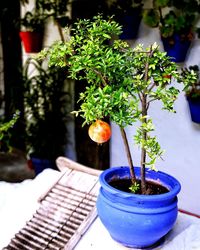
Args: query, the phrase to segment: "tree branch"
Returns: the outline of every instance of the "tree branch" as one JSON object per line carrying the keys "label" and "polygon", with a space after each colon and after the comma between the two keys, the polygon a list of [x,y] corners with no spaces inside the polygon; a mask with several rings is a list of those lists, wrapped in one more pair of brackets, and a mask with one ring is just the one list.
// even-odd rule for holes
{"label": "tree branch", "polygon": [[[142,146],[141,151],[141,188],[142,194],[146,194],[146,190],[147,190],[146,186],[145,173],[146,153],[146,149]],[[146,123],[147,121],[147,111],[148,109],[146,89],[142,94],[141,96],[142,112],[142,124]],[[146,62],[145,67],[144,81],[147,82],[148,80],[149,62],[150,57],[154,54],[153,53],[152,46],[150,48],[149,55]],[[145,129],[143,127],[142,132],[142,138],[145,142],[147,139],[147,133]]]}
{"label": "tree branch", "polygon": [[100,72],[98,70],[94,69],[93,71],[100,77],[104,86],[108,85],[107,84],[106,80],[104,78]]}
{"label": "tree branch", "polygon": [[124,128],[122,128],[120,127],[122,137],[125,147],[125,149],[127,156],[130,169],[131,179],[132,184],[136,183],[136,178],[134,170],[134,168],[131,155],[130,150],[130,149],[127,138]]}

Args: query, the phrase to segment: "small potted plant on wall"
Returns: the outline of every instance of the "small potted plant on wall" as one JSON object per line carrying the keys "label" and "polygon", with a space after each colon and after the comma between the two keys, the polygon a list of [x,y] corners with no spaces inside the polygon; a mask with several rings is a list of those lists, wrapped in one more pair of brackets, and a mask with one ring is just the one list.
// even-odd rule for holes
{"label": "small potted plant on wall", "polygon": [[[52,19],[57,26],[61,39],[64,40],[62,28],[71,23],[69,7],[71,3],[69,0],[54,0],[50,1],[36,0],[35,3],[35,7],[30,11],[25,12],[24,16],[20,20],[21,29],[20,36],[24,44],[25,51],[28,53],[36,53],[41,51],[43,45],[44,29],[46,21]],[[21,3],[25,6],[29,3],[25,2]]]}
{"label": "small potted plant on wall", "polygon": [[71,15],[70,10],[70,9],[72,2],[69,0],[53,0],[49,1],[37,0],[37,5],[45,14],[47,18],[48,16],[48,20],[51,20],[51,18],[56,26],[57,26],[61,39],[64,40],[64,36],[62,28],[68,25],[72,22],[70,15]]}
{"label": "small potted plant on wall", "polygon": [[137,36],[142,17],[143,1],[141,0],[111,0],[110,2],[109,0],[109,5],[108,9],[109,15],[114,15],[114,17],[119,24],[122,25],[122,33],[119,35],[120,39],[128,40],[129,39],[133,39],[137,38]]}
{"label": "small potted plant on wall", "polygon": [[44,29],[45,19],[46,21],[47,16],[42,13],[40,9],[35,9],[32,11],[27,11],[24,16],[24,17],[20,19],[21,30],[20,33],[20,37],[23,43],[24,47],[26,53],[37,53],[41,51],[43,45]]}
{"label": "small potted plant on wall", "polygon": [[185,88],[184,89],[186,97],[186,98],[188,102],[191,118],[192,121],[196,123],[200,123],[200,70],[198,65],[191,65],[191,66],[183,68],[181,73],[185,80],[184,84]]}
{"label": "small potted plant on wall", "polygon": [[[110,167],[100,175],[100,182],[101,186],[97,203],[98,214],[102,222],[109,232],[113,239],[126,246],[133,247],[147,247],[160,241],[172,228],[177,218],[177,195],[180,190],[180,184],[174,177],[159,171],[155,171],[156,159],[161,157],[162,151],[155,135],[153,121],[148,112],[153,101],[161,101],[165,110],[174,112],[173,105],[179,92],[173,85],[171,79],[177,79],[181,82],[181,77],[174,62],[172,62],[165,52],[161,52],[155,43],[145,48],[140,44],[134,48],[130,48],[128,44],[121,40],[114,40],[110,43],[111,37],[121,34],[121,26],[112,19],[105,20],[100,16],[96,16],[93,21],[85,20],[80,20],[73,30],[73,35],[69,41],[56,43],[51,48],[42,52],[42,56],[49,56],[49,63],[61,67],[67,67],[71,78],[79,80],[85,79],[88,84],[86,90],[80,94],[80,109],[74,112],[75,115],[80,115],[85,119],[84,124],[90,124],[89,133],[90,138],[100,144],[106,142],[111,136],[110,126],[103,120],[106,118],[119,125],[128,158],[129,167]],[[138,121],[138,127],[134,139],[141,149],[141,162],[140,167],[136,167],[133,163],[127,138],[125,128]]]}
{"label": "small potted plant on wall", "polygon": [[25,139],[29,166],[31,165],[34,170],[36,175],[38,174],[46,168],[51,168],[56,169],[55,159],[60,155],[64,155],[67,141],[67,122],[69,118],[68,113],[69,104],[71,100],[69,94],[65,89],[65,79],[66,72],[63,68],[59,70],[53,67],[45,69],[45,63],[39,62],[32,58],[28,58],[24,66],[24,70],[23,74],[24,78],[24,99],[25,113],[26,135]]}
{"label": "small potted plant on wall", "polygon": [[185,59],[189,48],[194,37],[195,27],[198,15],[198,11],[199,7],[197,0],[188,1],[184,1],[172,0],[174,1],[166,0],[162,1],[158,0],[152,0],[152,8],[148,8],[143,10],[143,19],[144,23],[153,28],[159,27],[160,34],[163,44],[165,50],[170,57],[172,57],[172,60],[176,62],[183,62]]}

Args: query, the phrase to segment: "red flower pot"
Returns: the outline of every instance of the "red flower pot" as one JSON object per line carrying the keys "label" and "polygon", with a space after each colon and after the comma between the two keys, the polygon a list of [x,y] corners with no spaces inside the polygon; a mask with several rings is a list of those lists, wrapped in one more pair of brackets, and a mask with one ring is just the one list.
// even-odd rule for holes
{"label": "red flower pot", "polygon": [[28,31],[21,32],[23,31],[20,32],[20,37],[23,43],[24,47],[26,53],[37,53],[41,51],[43,43],[43,34],[42,32],[38,32],[32,31],[34,32]]}

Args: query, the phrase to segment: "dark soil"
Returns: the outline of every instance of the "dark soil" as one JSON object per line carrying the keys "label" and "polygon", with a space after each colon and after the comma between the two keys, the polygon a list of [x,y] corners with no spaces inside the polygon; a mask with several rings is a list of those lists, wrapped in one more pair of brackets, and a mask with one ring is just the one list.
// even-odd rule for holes
{"label": "dark soil", "polygon": [[[169,192],[169,190],[165,187],[155,182],[148,181],[147,184],[147,190],[146,194],[151,195],[163,194]],[[110,185],[115,188],[122,191],[126,192],[131,193],[131,190],[129,188],[131,185],[131,180],[129,179],[115,179],[111,181],[110,180],[109,185]],[[137,194],[141,194],[141,190],[140,189],[135,193]],[[140,185],[140,181],[138,181],[139,186]]]}

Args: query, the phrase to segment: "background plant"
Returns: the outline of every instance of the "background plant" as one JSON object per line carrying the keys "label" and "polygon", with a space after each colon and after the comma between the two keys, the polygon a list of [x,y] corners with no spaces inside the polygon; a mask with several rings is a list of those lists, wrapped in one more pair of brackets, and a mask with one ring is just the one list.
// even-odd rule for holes
{"label": "background plant", "polygon": [[66,73],[65,69],[59,69],[52,67],[45,69],[45,62],[39,62],[32,58],[28,58],[23,68],[24,86],[24,98],[25,110],[26,132],[26,143],[27,153],[32,156],[39,158],[49,159],[53,160],[60,155],[64,154],[64,151],[67,140],[67,129],[66,125],[69,118],[68,114],[69,110],[69,103],[71,103],[71,97],[65,89],[65,85]]}
{"label": "background plant", "polygon": [[108,2],[109,4],[109,13],[110,15],[114,15],[118,18],[116,19],[120,19],[120,16],[123,15],[128,14],[132,14],[133,12],[133,10],[139,10],[137,11],[141,12],[143,5],[143,1],[141,0],[112,0]]}
{"label": "background plant", "polygon": [[6,122],[5,121],[2,116],[0,119],[0,150],[6,151],[10,149],[10,140],[9,142],[10,135],[10,131],[17,121],[19,119],[20,113],[21,112],[17,111],[16,112],[10,120]]}
{"label": "background plant", "polygon": [[156,44],[151,45],[145,49],[142,45],[138,45],[134,48],[130,48],[126,42],[119,40],[112,40],[113,35],[119,35],[121,32],[121,26],[112,19],[106,20],[102,19],[101,16],[96,16],[93,21],[85,20],[79,20],[72,31],[73,35],[69,41],[55,43],[49,50],[45,50],[39,55],[42,57],[49,55],[49,64],[61,67],[67,67],[69,71],[69,77],[78,80],[86,80],[88,84],[84,92],[80,93],[80,109],[74,113],[82,116],[87,124],[93,123],[95,120],[107,118],[119,125],[125,146],[130,168],[132,183],[132,190],[135,191],[138,187],[134,171],[133,164],[126,135],[125,128],[137,121],[141,122],[134,137],[135,143],[139,145],[141,149],[141,190],[143,194],[148,193],[145,178],[145,167],[148,166],[155,169],[155,163],[157,158],[161,157],[162,151],[155,135],[153,135],[154,129],[153,121],[148,112],[152,102],[160,100],[163,105],[163,109],[174,112],[173,105],[179,92],[173,85],[171,79],[174,78],[180,81],[182,80],[178,72],[176,64],[172,62],[165,52],[161,52]]}
{"label": "background plant", "polygon": [[196,99],[200,98],[200,70],[198,65],[191,65],[191,66],[183,68],[181,72],[181,74],[184,78],[184,90],[186,94],[186,96],[191,98]]}
{"label": "background plant", "polygon": [[63,31],[62,33],[62,28],[66,26],[67,25],[71,24],[72,21],[70,17],[70,13],[69,8],[72,2],[73,1],[67,0],[37,0],[36,2],[39,10],[40,9],[43,10],[43,11],[47,17],[47,18],[51,18],[57,26],[61,39],[64,40]]}
{"label": "background plant", "polygon": [[184,1],[174,0],[152,0],[152,7],[144,10],[143,15],[143,19],[146,24],[151,27],[158,27],[160,30],[161,36],[165,38],[171,37],[175,34],[178,34],[182,36],[182,39],[192,39],[192,32],[195,32],[195,27],[198,16],[199,10],[199,2],[196,0],[189,1],[185,0]]}
{"label": "background plant", "polygon": [[[21,26],[29,30],[30,31],[39,31],[44,29],[45,22],[49,19],[51,18],[57,26],[62,40],[63,38],[62,28],[71,23],[71,20],[69,14],[69,7],[71,3],[69,0],[35,0],[34,8],[33,9],[26,12],[24,16],[20,20],[20,22]],[[24,6],[29,5],[29,1],[24,1],[26,2],[21,1]]]}
{"label": "background plant", "polygon": [[[19,21],[20,24],[22,29],[24,29],[28,31],[43,31],[46,19],[48,18],[47,13],[44,7],[43,2],[44,1],[39,0],[35,0],[33,9],[26,11],[23,16]],[[21,2],[22,6],[26,7],[29,3],[29,1],[23,1],[21,0]]]}

